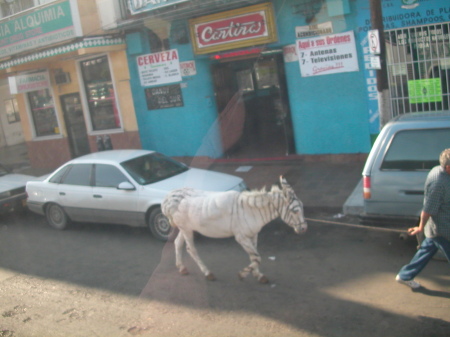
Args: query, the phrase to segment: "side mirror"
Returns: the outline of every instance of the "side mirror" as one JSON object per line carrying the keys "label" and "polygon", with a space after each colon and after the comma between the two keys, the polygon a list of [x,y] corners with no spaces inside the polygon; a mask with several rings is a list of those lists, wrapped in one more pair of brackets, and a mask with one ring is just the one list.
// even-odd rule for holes
{"label": "side mirror", "polygon": [[126,190],[130,191],[132,190],[136,190],[135,186],[130,183],[131,182],[126,181],[121,183],[117,186],[117,189],[122,190]]}

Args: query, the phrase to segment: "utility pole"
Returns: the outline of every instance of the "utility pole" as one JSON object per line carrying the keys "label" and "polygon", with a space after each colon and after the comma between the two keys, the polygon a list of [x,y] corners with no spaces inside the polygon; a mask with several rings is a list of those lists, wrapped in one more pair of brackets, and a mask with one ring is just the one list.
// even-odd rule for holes
{"label": "utility pole", "polygon": [[381,4],[382,0],[370,0],[371,24],[373,30],[378,30],[379,34],[380,52],[380,59],[381,69],[376,70],[379,114],[380,130],[392,117],[392,113],[390,110],[390,95],[388,83],[386,56],[386,51],[384,31],[383,23],[382,8]]}

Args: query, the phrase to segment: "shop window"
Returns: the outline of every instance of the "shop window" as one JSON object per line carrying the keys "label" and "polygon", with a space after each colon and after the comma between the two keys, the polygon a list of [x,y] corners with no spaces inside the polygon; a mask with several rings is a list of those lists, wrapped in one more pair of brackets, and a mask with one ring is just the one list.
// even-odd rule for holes
{"label": "shop window", "polygon": [[20,122],[20,117],[16,98],[11,98],[13,99],[9,99],[5,100],[5,107],[7,118],[8,123],[10,124],[18,122]]}
{"label": "shop window", "polygon": [[49,89],[44,89],[40,90],[27,93],[28,100],[34,125],[36,136],[39,137],[56,135],[60,134],[56,113],[52,96]]}
{"label": "shop window", "polygon": [[91,125],[93,131],[107,130],[121,128],[121,124],[111,75],[107,56],[102,56],[91,59],[82,61],[80,63],[87,99]]}

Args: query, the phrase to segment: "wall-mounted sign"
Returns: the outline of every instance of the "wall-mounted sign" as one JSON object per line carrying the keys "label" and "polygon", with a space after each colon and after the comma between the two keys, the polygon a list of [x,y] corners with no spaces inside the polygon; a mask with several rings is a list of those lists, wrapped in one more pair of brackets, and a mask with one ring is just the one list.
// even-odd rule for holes
{"label": "wall-mounted sign", "polygon": [[3,57],[20,53],[24,51],[30,50],[71,39],[83,35],[81,27],[77,4],[76,0],[67,0],[21,15],[15,16],[9,20],[3,20],[0,24],[0,57]]}
{"label": "wall-mounted sign", "polygon": [[297,38],[306,38],[316,36],[324,35],[328,35],[333,33],[333,28],[332,23],[330,20],[329,22],[325,22],[323,23],[305,26],[299,26],[295,28]]}
{"label": "wall-mounted sign", "polygon": [[156,53],[143,55],[137,57],[137,62],[140,79],[142,86],[151,86],[164,84],[168,83],[179,82],[182,80],[181,75],[179,57],[176,49]]}
{"label": "wall-mounted sign", "polygon": [[343,33],[299,40],[296,41],[297,53],[299,58],[301,73],[302,77],[333,74],[344,72],[359,71],[355,42],[353,31]]}
{"label": "wall-mounted sign", "polygon": [[197,74],[196,70],[196,66],[195,61],[187,61],[183,62],[180,62],[181,75],[184,77],[187,76],[192,76]]}
{"label": "wall-mounted sign", "polygon": [[379,55],[369,55],[369,62],[370,63],[366,64],[366,69],[371,69],[380,70],[381,68],[381,59]]}
{"label": "wall-mounted sign", "polygon": [[179,3],[189,1],[187,0],[128,0],[128,6],[130,10],[131,14],[135,15],[144,12],[159,9],[159,8]]}
{"label": "wall-mounted sign", "polygon": [[50,80],[48,72],[44,71],[46,72],[41,72],[29,74],[26,74],[8,78],[10,90],[11,94],[15,94],[46,89],[50,87]]}
{"label": "wall-mounted sign", "polygon": [[406,9],[413,9],[419,6],[419,0],[402,0],[402,4],[401,8]]}
{"label": "wall-mounted sign", "polygon": [[160,87],[154,87],[145,89],[145,93],[147,104],[148,110],[152,110],[168,108],[175,107],[180,107],[184,106],[180,83],[179,84]]}
{"label": "wall-mounted sign", "polygon": [[293,62],[298,61],[298,58],[296,50],[296,46],[295,44],[291,44],[283,47],[283,52],[284,62]]}
{"label": "wall-mounted sign", "polygon": [[371,54],[376,54],[376,55],[380,54],[381,50],[380,49],[380,43],[379,34],[378,30],[371,30],[368,32],[369,50]]}
{"label": "wall-mounted sign", "polygon": [[189,21],[191,38],[193,45],[196,54],[205,54],[225,50],[245,47],[274,42],[277,40],[276,28],[273,15],[273,8],[271,2],[238,9],[201,17]]}
{"label": "wall-mounted sign", "polygon": [[433,78],[431,79],[412,80],[408,81],[408,90],[410,103],[414,104],[417,103],[442,102],[442,93],[441,78]]}

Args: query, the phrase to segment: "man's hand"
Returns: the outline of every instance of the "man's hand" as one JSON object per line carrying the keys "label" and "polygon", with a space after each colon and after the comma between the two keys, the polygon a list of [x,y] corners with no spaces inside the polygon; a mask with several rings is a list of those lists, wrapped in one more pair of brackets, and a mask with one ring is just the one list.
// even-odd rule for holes
{"label": "man's hand", "polygon": [[408,229],[408,234],[411,236],[413,236],[422,232],[423,232],[423,228],[422,228],[418,226],[417,227],[413,227]]}
{"label": "man's hand", "polygon": [[419,225],[415,227],[409,228],[408,231],[407,231],[410,236],[413,236],[420,233],[424,231],[425,225],[428,221],[431,216],[432,215],[424,211],[422,211],[421,214]]}

